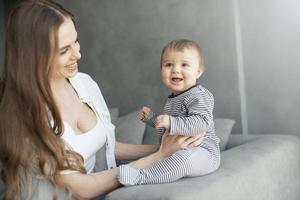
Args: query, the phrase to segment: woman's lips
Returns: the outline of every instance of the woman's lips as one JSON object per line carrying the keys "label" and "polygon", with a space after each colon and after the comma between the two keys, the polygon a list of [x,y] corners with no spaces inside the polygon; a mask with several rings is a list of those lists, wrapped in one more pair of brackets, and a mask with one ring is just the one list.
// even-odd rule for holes
{"label": "woman's lips", "polygon": [[74,71],[77,67],[77,62],[70,65],[68,65],[65,67],[69,70]]}

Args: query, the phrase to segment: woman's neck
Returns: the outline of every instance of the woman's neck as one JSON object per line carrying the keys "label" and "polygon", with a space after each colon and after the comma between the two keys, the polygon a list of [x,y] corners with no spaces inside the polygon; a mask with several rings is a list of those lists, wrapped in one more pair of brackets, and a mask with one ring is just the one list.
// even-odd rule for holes
{"label": "woman's neck", "polygon": [[51,89],[53,94],[55,94],[60,93],[69,89],[70,89],[70,84],[68,79],[66,78],[58,78],[56,79],[52,79],[52,81],[50,83]]}

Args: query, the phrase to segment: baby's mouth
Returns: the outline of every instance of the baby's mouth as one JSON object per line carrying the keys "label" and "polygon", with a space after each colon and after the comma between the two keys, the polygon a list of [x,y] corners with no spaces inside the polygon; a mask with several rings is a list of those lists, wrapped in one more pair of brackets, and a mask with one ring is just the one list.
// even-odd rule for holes
{"label": "baby's mouth", "polygon": [[180,78],[174,77],[176,78],[171,78],[172,82],[178,83],[179,82],[183,80],[184,79]]}

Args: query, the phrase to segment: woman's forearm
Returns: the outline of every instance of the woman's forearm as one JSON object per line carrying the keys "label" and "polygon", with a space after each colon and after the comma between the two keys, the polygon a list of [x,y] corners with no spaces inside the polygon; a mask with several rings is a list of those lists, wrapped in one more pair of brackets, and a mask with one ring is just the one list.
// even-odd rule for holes
{"label": "woman's forearm", "polygon": [[73,196],[80,199],[90,199],[104,194],[113,190],[120,186],[120,184],[117,179],[118,169],[119,168],[115,168],[113,169],[107,170],[95,173],[87,174],[76,173],[72,174],[64,175],[60,175],[56,177],[58,184],[69,189],[72,193]]}
{"label": "woman's forearm", "polygon": [[[200,136],[190,137],[176,136],[172,136],[165,134],[162,139],[161,145],[132,145],[120,143],[116,143],[116,157],[124,159],[133,159],[145,155],[149,155],[133,162],[129,163],[129,166],[136,168],[143,168],[161,160],[182,148],[188,147],[190,144],[197,143],[197,144],[203,140]],[[83,199],[87,199],[96,197],[104,194],[120,186],[120,184],[118,181],[118,167],[113,169],[107,170],[100,172],[89,174],[73,173],[75,174],[60,175],[56,177],[57,183],[62,186],[68,188],[72,192],[73,196]]]}
{"label": "woman's forearm", "polygon": [[[59,175],[56,179],[59,185],[63,186],[69,189],[74,197],[82,199],[88,199],[93,198],[111,191],[116,188],[120,186],[117,178],[118,174],[118,167],[113,169],[107,170],[95,173],[87,174],[76,173],[72,174],[63,175]],[[137,168],[141,168],[146,167],[164,158],[164,155],[159,151],[156,152],[151,154],[145,157],[130,163],[129,162],[129,166]]]}
{"label": "woman's forearm", "polygon": [[164,159],[165,157],[165,155],[161,154],[158,150],[158,152],[153,153],[145,157],[139,159],[135,161],[129,163],[128,165],[135,168],[144,168],[149,166],[152,165],[152,164]]}
{"label": "woman's forearm", "polygon": [[115,151],[116,159],[119,160],[135,160],[143,157],[155,152],[159,149],[159,145],[157,144],[128,144],[124,143],[116,142]]}

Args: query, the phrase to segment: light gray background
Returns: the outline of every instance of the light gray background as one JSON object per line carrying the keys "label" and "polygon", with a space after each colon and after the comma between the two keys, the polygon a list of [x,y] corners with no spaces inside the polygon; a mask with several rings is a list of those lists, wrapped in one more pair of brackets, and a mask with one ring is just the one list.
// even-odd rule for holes
{"label": "light gray background", "polygon": [[162,47],[168,42],[176,38],[186,38],[194,40],[202,46],[204,53],[206,69],[205,74],[200,78],[199,82],[213,92],[215,99],[215,117],[234,118],[236,122],[233,132],[240,133],[260,134],[264,133],[300,135],[297,125],[300,118],[300,93],[298,88],[300,84],[300,2],[296,0],[192,0],[92,0],[57,0],[64,6],[75,14],[78,19],[78,31],[80,35],[82,58],[80,62],[80,70],[89,74],[98,82],[109,107],[119,107],[122,115],[136,109],[143,105],[148,105],[159,113],[169,92],[164,87],[160,79],[159,59]]}

